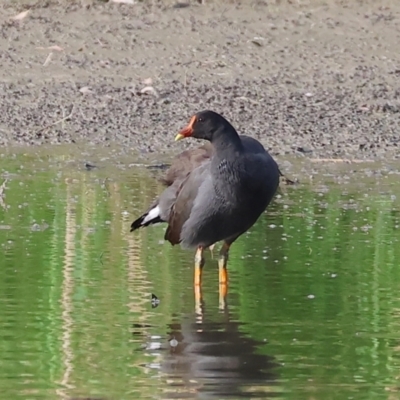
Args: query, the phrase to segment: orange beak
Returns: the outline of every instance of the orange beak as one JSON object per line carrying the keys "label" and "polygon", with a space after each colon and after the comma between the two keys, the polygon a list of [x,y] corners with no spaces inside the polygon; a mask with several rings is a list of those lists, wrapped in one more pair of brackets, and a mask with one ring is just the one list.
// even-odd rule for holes
{"label": "orange beak", "polygon": [[193,116],[190,121],[188,125],[184,129],[179,132],[175,138],[175,141],[177,141],[187,137],[190,137],[193,133],[193,126],[196,121],[196,116]]}

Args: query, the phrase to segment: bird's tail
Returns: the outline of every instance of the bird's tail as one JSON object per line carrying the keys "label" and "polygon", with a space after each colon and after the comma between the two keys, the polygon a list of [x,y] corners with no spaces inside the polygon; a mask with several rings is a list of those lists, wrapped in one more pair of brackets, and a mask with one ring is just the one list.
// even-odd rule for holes
{"label": "bird's tail", "polygon": [[155,205],[155,206],[141,216],[133,222],[132,221],[130,232],[132,232],[137,229],[141,227],[146,227],[146,226],[162,222],[165,222],[161,219],[160,214],[160,209],[159,205]]}

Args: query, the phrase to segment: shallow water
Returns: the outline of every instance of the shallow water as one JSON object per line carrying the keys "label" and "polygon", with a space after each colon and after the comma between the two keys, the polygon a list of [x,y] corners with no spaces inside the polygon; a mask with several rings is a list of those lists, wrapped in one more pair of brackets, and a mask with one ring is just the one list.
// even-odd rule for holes
{"label": "shallow water", "polygon": [[[121,399],[240,399],[398,399],[400,387],[400,270],[398,266],[400,255],[400,195],[397,170],[383,168],[377,175],[371,166],[318,166],[320,173],[304,173],[298,186],[286,186],[261,220],[232,246],[229,264],[229,289],[225,299],[219,294],[216,260],[208,253],[203,279],[202,302],[196,305],[192,283],[193,254],[163,242],[163,225],[129,234],[129,224],[161,189],[154,179],[155,170],[96,160],[100,168],[86,170],[80,160],[61,155],[7,154],[0,158],[0,276],[0,385],[3,399],[67,399],[76,398]],[[161,300],[157,308],[151,308],[152,292]]]}

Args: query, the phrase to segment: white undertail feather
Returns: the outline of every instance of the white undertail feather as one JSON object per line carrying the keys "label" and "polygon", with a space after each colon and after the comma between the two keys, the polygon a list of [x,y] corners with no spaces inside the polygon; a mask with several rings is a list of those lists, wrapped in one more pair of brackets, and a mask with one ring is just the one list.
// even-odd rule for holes
{"label": "white undertail feather", "polygon": [[147,223],[160,216],[160,208],[157,204],[157,206],[150,210],[149,212],[144,219],[143,218],[142,225],[143,225]]}

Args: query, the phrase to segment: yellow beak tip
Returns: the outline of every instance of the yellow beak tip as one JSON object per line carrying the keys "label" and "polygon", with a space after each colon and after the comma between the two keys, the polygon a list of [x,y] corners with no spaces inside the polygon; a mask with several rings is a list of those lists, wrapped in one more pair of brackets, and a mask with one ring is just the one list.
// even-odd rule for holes
{"label": "yellow beak tip", "polygon": [[178,141],[184,138],[185,136],[179,133],[179,134],[176,135],[175,140],[176,141]]}

